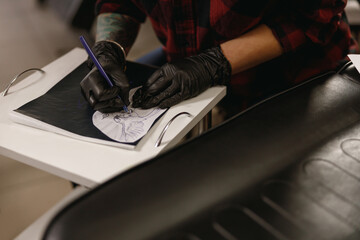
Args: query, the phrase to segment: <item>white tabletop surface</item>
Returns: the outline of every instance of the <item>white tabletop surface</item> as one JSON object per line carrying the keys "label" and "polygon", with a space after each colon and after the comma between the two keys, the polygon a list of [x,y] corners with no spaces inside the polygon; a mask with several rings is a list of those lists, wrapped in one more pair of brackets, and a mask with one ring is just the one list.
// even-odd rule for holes
{"label": "white tabletop surface", "polygon": [[[226,94],[226,87],[221,86],[210,88],[199,96],[185,101],[169,109],[166,113],[152,128],[134,150],[128,150],[116,147],[86,142],[50,132],[15,123],[8,117],[11,111],[32,100],[42,95],[59,81],[83,62],[88,57],[83,49],[76,48],[43,68],[45,74],[36,72],[13,86],[5,97],[0,96],[0,154],[21,162],[46,171],[87,187],[93,187],[132,167],[152,158],[177,144]],[[184,111],[189,112],[193,117],[189,117],[184,115],[177,118],[169,128],[160,147],[154,147],[156,141],[162,130],[170,119],[178,113]]]}

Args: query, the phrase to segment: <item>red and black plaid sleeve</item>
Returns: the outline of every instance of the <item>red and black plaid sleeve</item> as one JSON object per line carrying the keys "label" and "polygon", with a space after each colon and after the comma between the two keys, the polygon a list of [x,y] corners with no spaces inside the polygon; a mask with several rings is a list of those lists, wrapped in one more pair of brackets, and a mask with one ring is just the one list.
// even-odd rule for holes
{"label": "red and black plaid sleeve", "polygon": [[117,13],[126,15],[132,17],[138,21],[140,22],[144,22],[146,17],[146,14],[140,9],[130,0],[97,0],[96,2],[95,11],[96,15],[98,15],[102,13]]}
{"label": "red and black plaid sleeve", "polygon": [[334,34],[338,29],[341,23],[342,13],[348,0],[294,0],[282,3],[286,6],[282,7],[286,10],[282,15],[273,18],[266,23],[273,31],[274,34],[282,45],[285,52],[295,51],[310,41],[311,42],[316,44],[325,45],[331,41]]}
{"label": "red and black plaid sleeve", "polygon": [[345,60],[348,53],[357,50],[357,44],[352,38],[350,28],[344,19],[343,11],[348,0],[259,0],[253,1],[243,0],[108,0],[97,0],[97,13],[114,12],[125,14],[133,17],[141,21],[148,16],[160,41],[164,46],[168,61],[197,54],[203,50],[223,43],[238,37],[262,24],[269,26],[285,51],[284,55],[255,67],[232,76],[230,90],[249,102],[253,99],[258,99],[285,86],[291,86],[312,77],[336,68]]}

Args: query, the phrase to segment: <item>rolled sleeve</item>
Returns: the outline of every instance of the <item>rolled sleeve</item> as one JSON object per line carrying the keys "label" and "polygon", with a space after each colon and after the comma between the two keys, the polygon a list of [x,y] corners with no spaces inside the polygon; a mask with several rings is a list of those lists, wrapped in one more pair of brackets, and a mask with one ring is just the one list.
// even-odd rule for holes
{"label": "rolled sleeve", "polygon": [[146,14],[139,8],[130,0],[98,0],[96,1],[95,10],[95,14],[98,15],[104,13],[117,13],[126,15],[131,17],[135,19],[140,22],[144,22],[146,18]]}
{"label": "rolled sleeve", "polygon": [[295,51],[302,47],[305,44],[311,43],[325,45],[330,42],[334,34],[337,30],[340,24],[340,20],[347,2],[347,0],[309,0],[303,1],[299,0],[287,1],[282,8],[288,13],[285,15],[278,15],[265,23],[272,29],[274,35],[281,44],[285,52],[290,52]]}

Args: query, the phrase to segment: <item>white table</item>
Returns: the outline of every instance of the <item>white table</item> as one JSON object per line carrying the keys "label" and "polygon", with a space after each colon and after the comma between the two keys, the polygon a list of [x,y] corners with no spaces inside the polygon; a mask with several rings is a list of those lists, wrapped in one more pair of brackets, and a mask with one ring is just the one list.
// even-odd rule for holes
{"label": "white table", "polygon": [[[82,141],[57,134],[15,123],[9,119],[9,112],[42,95],[59,81],[83,62],[87,57],[86,52],[80,48],[76,48],[43,68],[45,74],[36,72],[12,87],[5,97],[0,96],[0,154],[13,159],[48,172],[84,186],[91,188],[106,181],[124,171],[152,158],[176,145],[225,95],[226,87],[213,87],[196,97],[183,102],[169,109],[163,117],[157,122],[134,150],[129,150]],[[170,126],[164,138],[163,142],[159,147],[155,147],[155,143],[161,132],[172,117],[183,111],[190,113],[192,117],[184,115],[178,117]]]}

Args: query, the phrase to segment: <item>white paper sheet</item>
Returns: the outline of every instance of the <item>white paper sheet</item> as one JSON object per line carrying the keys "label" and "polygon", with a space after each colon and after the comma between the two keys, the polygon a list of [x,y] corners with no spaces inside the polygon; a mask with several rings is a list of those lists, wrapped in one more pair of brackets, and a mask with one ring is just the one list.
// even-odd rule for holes
{"label": "white paper sheet", "polygon": [[348,56],[355,66],[358,72],[360,73],[360,54],[349,54]]}
{"label": "white paper sheet", "polygon": [[[98,111],[94,112],[92,120],[94,125],[101,131],[110,138],[116,141],[126,143],[131,143],[135,142],[140,139],[148,132],[154,121],[166,111],[166,109],[155,108],[147,109],[132,108],[130,102],[129,111],[130,112],[126,113],[124,111],[111,113],[102,113]],[[132,89],[130,92],[130,99],[132,99],[132,96],[136,89]]]}

